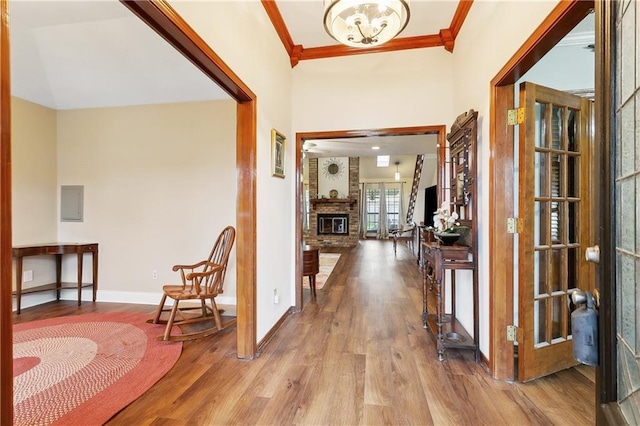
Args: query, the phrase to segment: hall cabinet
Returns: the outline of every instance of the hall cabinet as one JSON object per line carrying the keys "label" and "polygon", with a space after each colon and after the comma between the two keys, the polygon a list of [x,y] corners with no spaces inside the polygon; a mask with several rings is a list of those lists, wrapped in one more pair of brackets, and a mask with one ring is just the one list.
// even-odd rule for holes
{"label": "hall cabinet", "polygon": [[[435,240],[425,238],[421,245],[422,258],[423,296],[423,326],[436,337],[437,355],[440,361],[444,360],[444,354],[447,349],[463,349],[475,351],[476,363],[479,359],[479,344],[477,248],[478,244],[476,215],[477,207],[476,155],[477,151],[477,111],[471,110],[458,116],[447,135],[448,147],[448,156],[439,172],[444,174],[445,179],[439,180],[450,185],[443,192],[448,198],[447,203],[450,212],[456,212],[463,228],[460,239],[452,245],[445,245]],[[467,317],[466,329],[459,320],[459,311],[472,303],[473,311],[470,325]],[[430,297],[435,297],[435,312],[429,312],[428,302]]]}

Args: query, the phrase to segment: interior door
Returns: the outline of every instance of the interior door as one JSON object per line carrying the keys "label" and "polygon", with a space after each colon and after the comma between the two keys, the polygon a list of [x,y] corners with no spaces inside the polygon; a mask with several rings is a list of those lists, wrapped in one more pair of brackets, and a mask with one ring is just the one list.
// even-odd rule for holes
{"label": "interior door", "polygon": [[592,268],[583,257],[584,249],[592,242],[589,197],[589,180],[588,169],[590,164],[589,133],[591,102],[580,97],[530,83],[520,85],[520,106],[524,106],[525,116],[524,123],[519,125],[519,208],[523,231],[519,234],[518,253],[519,307],[518,376],[520,381],[528,381],[569,367],[575,364],[571,339],[570,304],[570,292],[574,289],[590,290],[593,282]]}

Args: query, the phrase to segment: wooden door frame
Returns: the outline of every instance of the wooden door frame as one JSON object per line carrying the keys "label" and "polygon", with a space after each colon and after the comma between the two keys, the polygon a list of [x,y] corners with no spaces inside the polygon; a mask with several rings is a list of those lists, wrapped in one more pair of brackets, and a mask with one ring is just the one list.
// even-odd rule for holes
{"label": "wooden door frame", "polygon": [[507,110],[513,108],[514,88],[516,81],[530,69],[594,8],[594,1],[569,0],[560,2],[491,81],[490,102],[489,154],[489,230],[489,300],[490,340],[489,369],[494,379],[509,380],[515,379],[514,352],[514,343],[506,340],[506,327],[513,324],[514,304],[513,255],[514,251],[513,236],[507,233],[506,224],[508,218],[514,216],[514,187],[505,183],[513,181],[513,131],[509,129],[506,122]]}
{"label": "wooden door frame", "polygon": [[[253,359],[257,350],[256,331],[256,249],[256,143],[257,97],[207,44],[176,12],[165,0],[144,0],[128,1],[120,1],[215,82],[237,102],[236,135],[237,203],[236,209],[237,299],[237,354],[238,358]],[[12,329],[12,300],[11,171],[10,59],[9,50],[8,0],[0,0],[0,266],[0,367],[0,424],[12,424],[13,414]]]}
{"label": "wooden door frame", "polygon": [[[296,280],[294,312],[300,312],[303,307],[302,251],[303,240],[302,223],[302,210],[301,205],[304,191],[302,179],[303,161],[303,145],[306,140],[329,139],[338,139],[362,137],[419,135],[436,134],[439,148],[438,157],[439,169],[443,168],[445,159],[443,154],[446,147],[446,125],[432,125],[427,126],[388,128],[361,130],[351,130],[304,132],[296,133],[295,164],[296,162],[295,185],[296,196],[295,201],[296,208],[295,213],[295,240],[297,244],[295,252],[295,274]],[[438,188],[444,188],[444,178],[439,172],[438,183]]]}

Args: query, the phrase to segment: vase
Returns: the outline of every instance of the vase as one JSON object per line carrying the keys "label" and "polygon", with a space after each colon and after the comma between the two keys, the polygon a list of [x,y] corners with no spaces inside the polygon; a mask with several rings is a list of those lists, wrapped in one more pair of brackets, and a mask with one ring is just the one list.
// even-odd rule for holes
{"label": "vase", "polygon": [[452,245],[459,239],[460,235],[459,233],[450,233],[444,232],[446,233],[434,233],[435,237],[439,240],[441,244],[448,246]]}

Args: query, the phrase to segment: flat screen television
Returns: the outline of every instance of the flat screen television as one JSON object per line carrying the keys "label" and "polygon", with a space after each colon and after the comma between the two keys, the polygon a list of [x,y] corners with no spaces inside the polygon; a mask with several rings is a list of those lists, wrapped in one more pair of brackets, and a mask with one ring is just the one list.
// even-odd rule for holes
{"label": "flat screen television", "polygon": [[433,217],[435,212],[438,208],[437,190],[437,186],[435,185],[424,189],[425,193],[424,201],[425,199],[424,218],[424,222],[425,226],[433,226]]}

